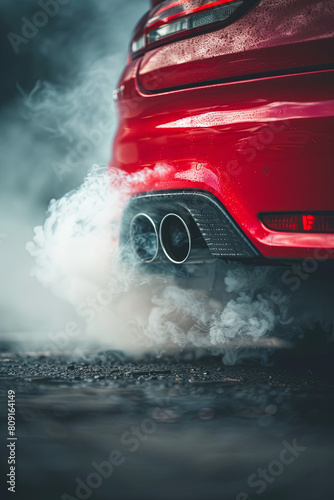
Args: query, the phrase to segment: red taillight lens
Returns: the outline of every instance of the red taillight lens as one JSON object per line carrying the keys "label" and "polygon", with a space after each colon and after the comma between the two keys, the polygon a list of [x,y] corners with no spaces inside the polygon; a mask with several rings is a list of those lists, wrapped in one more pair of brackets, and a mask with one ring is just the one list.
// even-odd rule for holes
{"label": "red taillight lens", "polygon": [[147,49],[173,40],[180,37],[187,36],[207,28],[214,29],[215,26],[234,18],[234,14],[238,12],[242,13],[246,5],[249,6],[255,2],[253,0],[167,0],[160,3],[154,8],[150,12],[147,17],[146,22],[136,34],[131,47],[131,51],[134,56],[140,55]]}
{"label": "red taillight lens", "polygon": [[264,225],[270,229],[276,231],[296,232],[329,233],[334,233],[334,214],[325,214],[279,213],[273,213],[269,214],[262,214],[260,218]]}

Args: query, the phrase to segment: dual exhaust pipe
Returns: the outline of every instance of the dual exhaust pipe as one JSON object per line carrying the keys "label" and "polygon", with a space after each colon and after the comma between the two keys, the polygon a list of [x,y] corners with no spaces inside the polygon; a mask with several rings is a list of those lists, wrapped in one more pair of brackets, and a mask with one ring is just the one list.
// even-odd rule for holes
{"label": "dual exhaust pipe", "polygon": [[[206,245],[195,223],[191,221],[188,223],[181,217],[174,213],[170,213],[164,216],[160,223],[158,231],[155,221],[148,215],[144,213],[139,213],[132,219],[130,227],[130,238],[133,249],[138,258],[145,263],[150,263],[156,260],[159,254],[160,245],[163,252],[170,262],[177,264],[182,264],[187,261],[196,262],[203,261],[203,250],[208,252]],[[199,259],[199,251],[201,251],[201,259]]]}

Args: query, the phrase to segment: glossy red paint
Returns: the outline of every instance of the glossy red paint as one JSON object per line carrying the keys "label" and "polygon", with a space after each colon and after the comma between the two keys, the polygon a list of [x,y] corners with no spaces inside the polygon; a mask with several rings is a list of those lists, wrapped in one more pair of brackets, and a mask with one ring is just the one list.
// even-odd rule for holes
{"label": "glossy red paint", "polygon": [[177,189],[195,189],[209,191],[219,199],[246,235],[263,256],[270,258],[334,258],[334,234],[277,232],[264,227],[259,217],[260,213],[283,212],[334,212],[334,147],[333,143],[334,127],[334,1],[278,0],[274,2],[262,0],[239,20],[221,30],[168,44],[148,52],[142,57],[128,62],[120,81],[122,96],[118,103],[119,127],[114,142],[113,157],[109,165],[131,173],[146,169],[152,173],[133,187],[133,193]]}
{"label": "glossy red paint", "polygon": [[141,88],[149,92],[155,92],[170,88],[187,86],[211,81],[242,78],[263,73],[278,71],[285,73],[300,68],[315,66],[319,67],[333,63],[334,43],[334,2],[330,0],[279,0],[274,2],[270,0],[262,0],[239,19],[220,30],[190,38],[149,51],[143,57],[140,63],[138,78]]}

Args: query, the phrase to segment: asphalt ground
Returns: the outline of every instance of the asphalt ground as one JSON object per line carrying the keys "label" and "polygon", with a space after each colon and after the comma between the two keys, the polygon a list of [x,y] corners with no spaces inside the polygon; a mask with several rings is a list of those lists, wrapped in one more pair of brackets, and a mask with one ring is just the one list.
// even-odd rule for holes
{"label": "asphalt ground", "polygon": [[[4,341],[1,345],[0,375],[1,383],[1,468],[2,498],[47,499],[101,499],[147,500],[194,499],[245,500],[258,498],[275,500],[302,499],[332,499],[334,495],[333,463],[334,455],[334,431],[333,351],[329,346],[312,344],[268,352],[267,366],[262,366],[263,355],[242,362],[240,366],[224,366],[220,356],[189,351],[179,355],[156,359],[152,355],[130,360],[119,352],[98,350],[86,352],[83,358],[74,357],[71,353],[42,353],[35,350],[21,352],[18,344]],[[7,461],[10,450],[6,445],[8,435],[7,412],[8,391],[15,391],[15,424],[16,494],[9,492],[4,480],[9,468]]]}

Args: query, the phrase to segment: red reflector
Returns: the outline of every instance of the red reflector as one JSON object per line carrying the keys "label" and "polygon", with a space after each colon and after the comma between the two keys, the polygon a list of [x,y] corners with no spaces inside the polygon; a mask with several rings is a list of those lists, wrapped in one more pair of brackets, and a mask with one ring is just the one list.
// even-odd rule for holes
{"label": "red reflector", "polygon": [[315,217],[311,215],[304,215],[302,216],[303,230],[308,231],[312,230],[313,225],[315,221]]}
{"label": "red reflector", "polygon": [[275,231],[296,232],[330,233],[334,233],[334,214],[311,214],[289,213],[272,213],[268,214],[262,214],[260,218],[264,225],[270,229]]}

